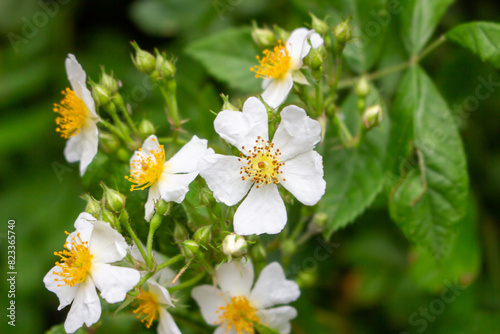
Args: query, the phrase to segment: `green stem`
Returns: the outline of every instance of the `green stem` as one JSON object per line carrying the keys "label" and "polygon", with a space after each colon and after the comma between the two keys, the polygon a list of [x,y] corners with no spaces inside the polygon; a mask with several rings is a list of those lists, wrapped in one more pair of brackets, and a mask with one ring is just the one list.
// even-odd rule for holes
{"label": "green stem", "polygon": [[169,292],[172,293],[174,292],[196,284],[197,283],[205,276],[206,272],[202,271],[204,272],[202,272],[196,276],[190,279],[175,286],[168,289]]}
{"label": "green stem", "polygon": [[441,35],[439,38],[432,43],[418,55],[417,59],[417,63],[418,62],[424,58],[428,54],[438,47],[446,41],[445,35]]}
{"label": "green stem", "polygon": [[125,219],[121,219],[120,221],[125,227],[125,228],[129,234],[132,238],[139,250],[144,260],[147,262],[147,259],[146,254],[144,250],[140,241],[135,233],[132,229],[128,221],[128,214],[127,217]]}
{"label": "green stem", "polygon": [[339,86],[340,82],[340,78],[342,70],[342,55],[340,51],[340,54],[337,54],[336,61],[336,72],[334,81],[331,88],[331,96],[334,97],[334,101],[335,101],[337,93],[337,90]]}
{"label": "green stem", "polygon": [[155,273],[153,270],[152,272],[148,272],[145,276],[143,276],[137,284],[135,288],[137,289],[138,288],[142,287],[142,286],[148,279],[152,277]]}
{"label": "green stem", "polygon": [[133,121],[130,116],[127,109],[123,106],[119,106],[121,107],[119,108],[122,112],[124,116],[127,123],[136,134],[139,134],[139,132]]}
{"label": "green stem", "polygon": [[126,139],[118,129],[110,123],[101,118],[98,119],[99,123],[103,124],[107,129],[115,135],[122,139],[124,141],[126,141]]}
{"label": "green stem", "polygon": [[153,265],[152,248],[153,241],[155,232],[160,225],[163,218],[163,216],[156,212],[150,222],[150,226],[148,235],[146,249],[147,247],[147,257],[146,261],[147,267],[151,269]]}
{"label": "green stem", "polygon": [[164,262],[157,266],[157,272],[166,267],[167,267],[184,259],[184,256],[181,254],[179,254]]}

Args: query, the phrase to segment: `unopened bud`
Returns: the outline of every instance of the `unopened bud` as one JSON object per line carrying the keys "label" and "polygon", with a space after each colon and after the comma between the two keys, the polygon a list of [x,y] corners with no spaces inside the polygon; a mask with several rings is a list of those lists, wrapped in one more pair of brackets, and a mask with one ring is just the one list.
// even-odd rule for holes
{"label": "unopened bud", "polygon": [[211,238],[211,233],[212,225],[208,225],[200,228],[194,233],[193,238],[197,242],[202,245],[206,245],[210,242]]}
{"label": "unopened bud", "polygon": [[363,114],[363,121],[367,129],[370,129],[380,124],[381,120],[382,122],[383,113],[382,109],[380,105],[377,105],[367,108]]}
{"label": "unopened bud", "polygon": [[248,249],[248,245],[244,237],[239,235],[235,233],[230,233],[232,234],[227,235],[223,241],[222,246],[223,253],[229,256],[234,257],[240,257],[246,254]]}
{"label": "unopened bud", "polygon": [[326,56],[326,50],[324,46],[320,45],[317,49],[311,48],[311,50],[304,60],[305,64],[309,66],[311,69],[315,70],[321,68],[324,60]]}
{"label": "unopened bud", "polygon": [[321,35],[325,35],[329,30],[329,28],[328,24],[324,21],[319,19],[314,15],[311,13],[309,13],[312,19],[312,23],[311,25],[314,30]]}
{"label": "unopened bud", "polygon": [[311,222],[308,227],[308,229],[312,232],[318,232],[318,233],[324,230],[327,226],[328,216],[326,213],[322,212],[317,212],[319,213],[315,213]]}
{"label": "unopened bud", "polygon": [[192,240],[186,240],[180,243],[181,247],[181,251],[183,255],[187,258],[192,258],[199,254],[199,245],[196,241]]}
{"label": "unopened bud", "polygon": [[223,102],[222,110],[239,111],[234,105],[229,102],[229,97],[228,95],[220,94],[221,98],[222,98],[224,103]]}
{"label": "unopened bud", "polygon": [[370,90],[370,88],[368,82],[365,77],[362,77],[360,81],[358,83],[355,89],[355,93],[360,97],[364,97],[368,95]]}
{"label": "unopened bud", "polygon": [[85,211],[95,217],[99,217],[98,216],[101,210],[101,206],[99,202],[89,194],[85,194],[80,197],[88,202],[86,206]]}
{"label": "unopened bud", "polygon": [[91,81],[90,80],[90,84],[92,89],[92,96],[98,107],[99,106],[104,106],[108,104],[110,102],[111,98],[111,94],[109,90],[107,88],[100,84],[95,83]]}
{"label": "unopened bud", "polygon": [[119,223],[117,219],[113,213],[106,209],[103,209],[102,212],[102,220],[108,223],[114,228],[116,228],[116,227]]}
{"label": "unopened bud", "polygon": [[154,134],[156,130],[152,122],[146,119],[145,119],[141,121],[138,128],[140,135],[144,137],[144,138],[148,137],[153,134]]}
{"label": "unopened bud", "polygon": [[252,37],[257,46],[261,48],[270,48],[277,44],[275,33],[271,30],[267,28],[258,28],[256,24],[254,23],[253,22]]}
{"label": "unopened bud", "polygon": [[291,255],[295,253],[297,249],[296,243],[292,240],[289,239],[289,240],[284,241],[281,246],[282,247],[282,251],[284,254]]}
{"label": "unopened bud", "polygon": [[315,286],[317,279],[318,274],[317,273],[317,269],[315,266],[312,270],[308,270],[302,271],[299,273],[296,281],[300,288],[306,288]]}
{"label": "unopened bud", "polygon": [[184,241],[189,238],[189,233],[185,227],[181,224],[177,222],[175,222],[174,230],[173,233],[174,239],[176,242],[180,242]]}
{"label": "unopened bud", "polygon": [[160,53],[157,49],[156,51],[156,72],[157,70],[159,76],[163,78],[169,78],[174,76],[176,71],[176,69],[175,64],[174,66],[175,60],[173,58],[169,59],[168,58],[165,53]]}
{"label": "unopened bud", "polygon": [[352,18],[352,16],[351,16],[344,21],[338,24],[334,29],[334,34],[338,43],[344,45],[351,40],[352,36],[352,34],[350,26],[350,22]]}
{"label": "unopened bud", "polygon": [[135,57],[132,57],[134,64],[138,70],[144,73],[148,74],[155,70],[156,65],[155,61],[155,57],[150,53],[141,49],[140,48],[136,42],[131,43],[136,52]]}
{"label": "unopened bud", "polygon": [[101,85],[105,88],[113,95],[116,93],[121,86],[121,82],[113,78],[112,74],[110,75],[106,74],[104,68],[102,68],[102,70],[100,84]]}
{"label": "unopened bud", "polygon": [[103,191],[103,198],[105,201],[105,207],[113,212],[119,212],[125,205],[126,200],[126,196],[115,190],[107,187],[104,183],[105,182],[101,182],[100,185],[102,187]]}
{"label": "unopened bud", "polygon": [[156,211],[159,215],[163,215],[164,216],[168,214],[169,214],[172,204],[171,202],[167,202],[161,199],[156,202]]}
{"label": "unopened bud", "polygon": [[101,143],[106,153],[111,153],[117,151],[121,146],[119,138],[118,138],[113,134],[112,133],[100,132],[99,135],[100,145]]}

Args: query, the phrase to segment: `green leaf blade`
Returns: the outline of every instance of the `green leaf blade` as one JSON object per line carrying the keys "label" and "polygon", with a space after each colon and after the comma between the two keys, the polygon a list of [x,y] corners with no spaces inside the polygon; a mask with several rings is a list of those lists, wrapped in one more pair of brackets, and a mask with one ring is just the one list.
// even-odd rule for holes
{"label": "green leaf blade", "polygon": [[471,23],[463,24],[456,27],[451,30],[445,35],[447,39],[469,50],[473,53],[480,57],[482,61],[487,61],[494,65],[496,69],[500,69],[500,24],[489,22],[473,22]]}

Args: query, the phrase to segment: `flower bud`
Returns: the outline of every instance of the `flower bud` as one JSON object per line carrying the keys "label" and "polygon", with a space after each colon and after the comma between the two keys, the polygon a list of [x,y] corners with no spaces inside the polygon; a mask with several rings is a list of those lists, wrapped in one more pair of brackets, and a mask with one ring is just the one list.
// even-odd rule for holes
{"label": "flower bud", "polygon": [[289,240],[284,241],[281,246],[283,254],[291,255],[295,253],[297,249],[297,245],[296,245],[295,241],[289,239]]}
{"label": "flower bud", "polygon": [[220,95],[224,102],[221,110],[239,111],[239,109],[229,102],[229,97],[228,95],[220,94]]}
{"label": "flower bud", "polygon": [[92,89],[92,96],[98,107],[99,106],[104,106],[108,104],[110,102],[111,98],[111,94],[107,88],[100,84],[98,84],[90,80],[90,84]]}
{"label": "flower bud", "polygon": [[325,21],[318,19],[315,15],[310,12],[309,11],[309,15],[310,15],[312,19],[312,23],[311,26],[315,31],[321,35],[325,35],[329,30],[329,26],[328,25]]}
{"label": "flower bud", "polygon": [[173,233],[174,239],[176,242],[180,242],[184,241],[189,238],[189,233],[185,227],[181,224],[176,221],[175,224]]}
{"label": "flower bud", "polygon": [[227,235],[223,241],[222,246],[223,253],[229,256],[234,257],[240,257],[246,254],[248,249],[248,245],[244,237],[239,235],[235,233],[230,233],[232,234]]}
{"label": "flower bud", "polygon": [[324,230],[327,226],[328,216],[326,213],[322,212],[317,212],[319,213],[315,213],[311,222],[308,226],[308,230],[312,232],[318,233]]}
{"label": "flower bud", "polygon": [[169,214],[172,204],[171,202],[167,202],[161,199],[156,202],[156,211],[159,215],[163,215],[164,216],[168,214]]}
{"label": "flower bud", "polygon": [[305,288],[314,287],[317,281],[318,274],[317,271],[317,267],[316,267],[311,270],[306,270],[299,273],[296,281],[300,288]]}
{"label": "flower bud", "polygon": [[169,78],[174,76],[175,74],[176,68],[174,64],[175,62],[174,58],[168,59],[165,53],[160,53],[157,49],[156,52],[156,72],[157,70],[159,76],[163,78]]}
{"label": "flower bud", "polygon": [[263,49],[266,48],[270,48],[277,44],[275,33],[271,30],[267,28],[258,28],[255,22],[253,22],[252,37],[257,46]]}
{"label": "flower bud", "polygon": [[383,113],[382,109],[380,105],[377,105],[367,108],[363,114],[363,121],[367,129],[370,129],[380,124],[381,120],[382,122]]}
{"label": "flower bud", "polygon": [[119,138],[118,138],[113,134],[112,133],[100,132],[99,135],[100,145],[101,143],[106,153],[111,153],[116,151],[120,148],[121,144]]}
{"label": "flower bud", "polygon": [[105,182],[101,182],[100,185],[102,187],[103,191],[103,198],[105,201],[105,207],[113,212],[119,212],[124,207],[126,200],[126,196],[117,191],[113,189],[108,188],[104,183]]}
{"label": "flower bud", "polygon": [[315,70],[321,68],[324,60],[326,56],[326,50],[324,46],[320,45],[317,49],[311,48],[311,50],[304,60],[305,64],[309,66],[311,69]]}
{"label": "flower bud", "polygon": [[370,88],[368,82],[365,77],[362,77],[360,81],[358,83],[355,89],[355,93],[360,97],[364,97],[368,95],[370,90]]}
{"label": "flower bud", "polygon": [[112,74],[110,75],[106,74],[104,68],[102,68],[102,70],[100,84],[101,85],[105,88],[113,95],[116,93],[121,86],[121,82],[113,78]]}
{"label": "flower bud", "polygon": [[145,137],[144,138],[148,137],[153,134],[154,134],[156,130],[152,122],[146,119],[143,119],[139,125],[138,130],[141,136]]}
{"label": "flower bud", "polygon": [[344,45],[351,40],[352,36],[350,25],[349,25],[352,18],[352,16],[351,16],[344,21],[338,24],[334,29],[334,34],[338,43]]}
{"label": "flower bud", "polygon": [[138,70],[144,73],[148,74],[155,70],[156,65],[155,61],[155,57],[150,53],[141,49],[140,48],[136,42],[131,43],[136,52],[135,57],[132,57],[134,64]]}
{"label": "flower bud", "polygon": [[212,225],[208,225],[200,228],[194,233],[193,238],[197,242],[202,245],[206,245],[210,242],[211,238],[211,233]]}
{"label": "flower bud", "polygon": [[119,223],[117,219],[113,213],[106,209],[103,209],[102,212],[102,220],[108,223],[114,228],[119,225]]}
{"label": "flower bud", "polygon": [[88,194],[84,194],[80,197],[88,202],[86,206],[85,211],[95,217],[99,217],[98,216],[101,210],[101,206],[99,201],[98,201],[90,195]]}
{"label": "flower bud", "polygon": [[196,241],[192,240],[186,240],[180,243],[181,247],[181,251],[183,255],[187,258],[192,258],[199,254],[199,245]]}

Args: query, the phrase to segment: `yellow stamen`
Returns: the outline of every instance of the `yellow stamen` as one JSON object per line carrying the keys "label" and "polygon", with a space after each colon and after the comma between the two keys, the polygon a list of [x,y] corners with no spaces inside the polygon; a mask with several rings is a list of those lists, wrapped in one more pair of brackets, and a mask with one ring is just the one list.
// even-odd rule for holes
{"label": "yellow stamen", "polygon": [[66,88],[62,93],[64,97],[60,104],[54,104],[53,111],[61,115],[55,119],[58,126],[55,132],[59,132],[63,138],[69,138],[79,133],[81,128],[85,122],[86,115],[89,112],[87,107],[83,101],[76,94],[73,90]]}
{"label": "yellow stamen", "polygon": [[249,151],[247,156],[245,158],[241,153],[239,161],[245,164],[240,169],[240,173],[242,176],[242,180],[250,179],[253,182],[257,183],[256,187],[258,188],[263,184],[276,184],[280,182],[280,178],[284,180],[286,179],[279,177],[282,172],[280,169],[285,163],[280,160],[281,151],[280,153],[279,149],[274,150],[274,144],[268,140],[266,141],[261,137],[259,136],[254,147]]}
{"label": "yellow stamen", "polygon": [[260,64],[250,68],[250,71],[255,72],[255,78],[270,78],[279,79],[283,78],[290,68],[290,59],[289,53],[285,45],[284,46],[280,40],[279,45],[274,48],[274,52],[267,49],[263,51],[264,56],[265,57],[261,58],[257,55],[256,58]]}
{"label": "yellow stamen", "polygon": [[[159,179],[164,168],[165,156],[163,145],[160,145],[159,149],[150,151],[151,156],[146,157],[146,156],[139,154],[139,159],[133,160],[132,164],[132,168],[130,171],[130,176],[125,176],[126,179],[134,183],[131,187],[130,191],[138,190],[142,190],[150,186]],[[142,149],[138,150],[142,152]]]}
{"label": "yellow stamen", "polygon": [[260,320],[256,314],[256,310],[250,303],[246,297],[242,296],[232,297],[230,304],[229,302],[225,307],[220,306],[216,313],[222,312],[219,316],[219,321],[214,324],[227,324],[226,333],[233,327],[238,334],[247,333],[254,334],[253,322],[260,322]]}
{"label": "yellow stamen", "polygon": [[[66,242],[64,246],[67,250],[56,252],[53,254],[61,258],[61,262],[56,262],[56,266],[61,268],[60,272],[53,271],[53,274],[61,277],[54,280],[62,282],[64,283],[57,286],[68,285],[72,287],[77,284],[83,282],[86,278],[90,269],[91,265],[92,256],[89,251],[87,241],[83,242],[80,237],[80,233],[76,233],[76,237],[72,236],[71,243]],[[68,235],[70,233],[64,232]]]}
{"label": "yellow stamen", "polygon": [[148,292],[141,288],[139,294],[136,299],[139,304],[138,308],[132,311],[135,314],[137,314],[137,318],[141,320],[145,325],[148,329],[152,324],[152,322],[158,318],[158,311],[160,306],[158,301],[156,297],[152,294]]}

